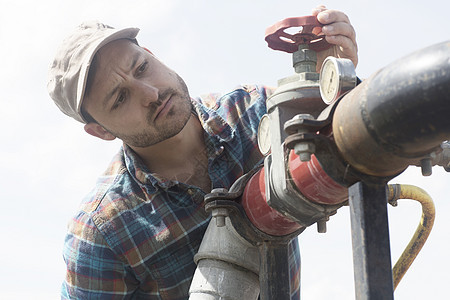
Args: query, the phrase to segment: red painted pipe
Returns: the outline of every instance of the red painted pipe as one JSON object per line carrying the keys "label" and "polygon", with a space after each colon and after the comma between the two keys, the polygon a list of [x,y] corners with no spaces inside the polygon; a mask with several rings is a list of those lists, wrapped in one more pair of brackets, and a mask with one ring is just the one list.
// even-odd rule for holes
{"label": "red painted pipe", "polygon": [[[341,203],[347,200],[348,196],[347,188],[338,184],[325,173],[314,155],[312,155],[311,160],[307,162],[302,162],[295,153],[291,151],[288,164],[290,174],[295,185],[300,192],[308,199],[313,202],[321,204],[336,204]],[[266,201],[265,189],[264,168],[262,168],[248,182],[243,194],[241,202],[251,223],[260,230],[270,235],[281,236],[289,234],[299,229],[302,226],[291,220],[268,205]]]}
{"label": "red painted pipe", "polygon": [[264,176],[265,172],[264,168],[263,168],[254,174],[245,187],[241,202],[248,217],[252,224],[262,231],[270,235],[281,236],[289,234],[295,231],[301,227],[299,224],[289,219],[268,205],[266,201]]}
{"label": "red painted pipe", "polygon": [[335,182],[332,178],[327,175],[320,165],[315,155],[311,155],[311,160],[307,162],[302,162],[295,153],[291,151],[288,164],[291,177],[299,191],[309,200],[316,203],[332,205],[342,203],[348,199],[348,192],[347,188]]}

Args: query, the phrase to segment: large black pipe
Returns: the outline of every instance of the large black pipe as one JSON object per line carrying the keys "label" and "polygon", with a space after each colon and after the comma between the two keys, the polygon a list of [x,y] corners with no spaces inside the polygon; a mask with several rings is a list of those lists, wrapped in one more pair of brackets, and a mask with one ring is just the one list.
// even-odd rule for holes
{"label": "large black pipe", "polygon": [[333,119],[333,132],[337,147],[346,161],[359,171],[369,175],[380,176],[389,176],[397,174],[405,169],[409,165],[415,163],[425,155],[431,152],[444,141],[450,139],[450,40],[415,52],[385,67],[360,84],[340,101],[336,109]]}

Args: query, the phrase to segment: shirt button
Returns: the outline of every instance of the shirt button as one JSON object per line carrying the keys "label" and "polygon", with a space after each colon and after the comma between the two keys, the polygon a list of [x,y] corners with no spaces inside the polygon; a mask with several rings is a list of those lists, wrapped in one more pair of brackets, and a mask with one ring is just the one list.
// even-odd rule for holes
{"label": "shirt button", "polygon": [[224,150],[224,146],[220,146],[216,151],[215,153],[216,155],[220,155]]}

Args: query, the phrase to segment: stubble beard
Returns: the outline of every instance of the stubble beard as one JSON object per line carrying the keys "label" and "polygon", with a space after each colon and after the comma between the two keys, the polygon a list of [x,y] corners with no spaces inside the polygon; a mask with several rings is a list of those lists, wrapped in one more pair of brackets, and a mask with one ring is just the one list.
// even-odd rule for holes
{"label": "stubble beard", "polygon": [[[126,144],[132,147],[136,147],[143,148],[152,146],[176,135],[185,127],[191,116],[192,106],[187,86],[181,77],[177,74],[175,74],[182,91],[177,91],[172,88],[168,88],[160,92],[158,96],[158,101],[151,105],[147,114],[147,124],[149,127],[141,132],[133,134],[125,134],[110,132],[115,136],[120,139]],[[169,119],[169,121],[165,120],[164,125],[158,128],[154,122],[156,110],[169,95],[172,97],[179,97],[181,101],[171,104],[173,105],[163,118]]]}

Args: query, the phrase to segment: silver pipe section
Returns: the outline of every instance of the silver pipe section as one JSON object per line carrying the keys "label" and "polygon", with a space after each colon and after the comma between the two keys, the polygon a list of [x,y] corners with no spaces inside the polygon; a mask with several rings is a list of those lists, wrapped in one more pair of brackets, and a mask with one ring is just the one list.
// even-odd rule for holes
{"label": "silver pipe section", "polygon": [[230,221],[229,217],[225,217],[225,223],[217,222],[217,218],[212,218],[202,241],[199,251],[193,258],[197,265],[189,292],[191,300],[257,300],[260,292],[259,274],[260,258],[258,247],[252,245],[237,233]]}

